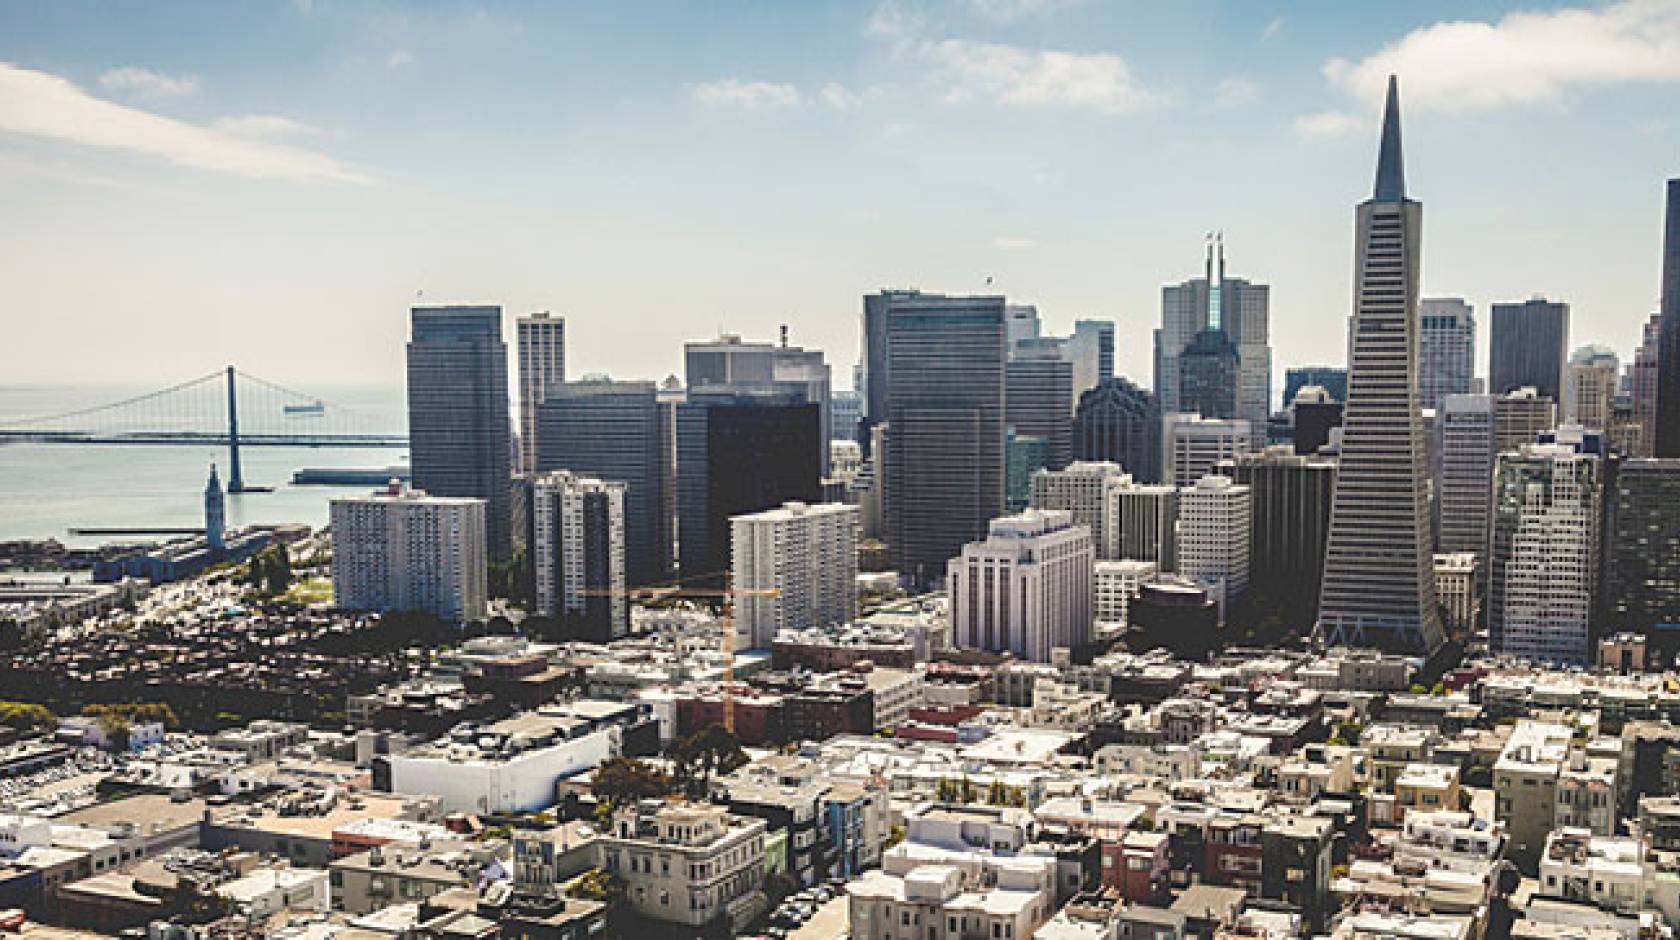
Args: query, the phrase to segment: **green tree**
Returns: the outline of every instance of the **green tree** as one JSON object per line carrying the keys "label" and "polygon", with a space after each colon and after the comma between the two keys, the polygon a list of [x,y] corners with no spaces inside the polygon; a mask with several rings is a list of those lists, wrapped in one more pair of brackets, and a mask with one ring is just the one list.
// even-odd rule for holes
{"label": "green tree", "polygon": [[38,704],[10,701],[0,701],[0,724],[21,731],[48,730],[56,727],[58,722],[57,716],[47,708]]}
{"label": "green tree", "polygon": [[599,868],[594,868],[585,872],[573,881],[566,891],[569,896],[602,902],[612,908],[623,902],[626,892],[626,887],[622,878],[615,874]]}
{"label": "green tree", "polygon": [[683,781],[690,795],[698,796],[708,792],[713,776],[727,774],[750,761],[735,736],[718,724],[713,723],[676,743],[671,750],[671,756],[677,766],[677,777]]}
{"label": "green tree", "polygon": [[671,777],[649,763],[634,758],[618,756],[603,761],[594,772],[591,785],[592,793],[600,800],[616,805],[621,805],[643,799],[665,796],[673,791],[674,786]]}

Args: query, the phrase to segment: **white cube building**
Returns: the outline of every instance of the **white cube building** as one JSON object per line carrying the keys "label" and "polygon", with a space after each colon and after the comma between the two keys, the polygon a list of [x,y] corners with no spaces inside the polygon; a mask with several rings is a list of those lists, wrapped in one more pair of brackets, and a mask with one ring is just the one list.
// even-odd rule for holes
{"label": "white cube building", "polygon": [[1060,470],[1039,470],[1032,475],[1030,503],[1032,508],[1071,511],[1074,523],[1088,527],[1097,541],[1097,557],[1111,557],[1104,544],[1106,500],[1105,495],[1109,487],[1130,484],[1133,478],[1116,463],[1103,461],[1078,461]]}
{"label": "white cube building", "polygon": [[1183,577],[1208,585],[1223,585],[1225,598],[1232,601],[1246,591],[1249,583],[1251,524],[1250,488],[1222,475],[1209,475],[1180,490],[1177,538],[1177,573]]}

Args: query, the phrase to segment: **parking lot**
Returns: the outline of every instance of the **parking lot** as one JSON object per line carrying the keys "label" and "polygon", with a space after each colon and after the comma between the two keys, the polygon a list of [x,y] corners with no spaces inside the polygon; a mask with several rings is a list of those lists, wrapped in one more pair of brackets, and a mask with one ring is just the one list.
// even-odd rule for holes
{"label": "parking lot", "polygon": [[803,940],[831,940],[846,936],[849,920],[843,879],[835,879],[799,891],[785,898],[770,914],[760,936],[773,940],[789,940],[794,937]]}

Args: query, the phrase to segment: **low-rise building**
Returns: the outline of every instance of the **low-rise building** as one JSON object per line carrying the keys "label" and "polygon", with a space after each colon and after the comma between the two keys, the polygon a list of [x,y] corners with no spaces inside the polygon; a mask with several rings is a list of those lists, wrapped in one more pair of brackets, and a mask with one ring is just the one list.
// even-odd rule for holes
{"label": "low-rise building", "polygon": [[601,838],[602,866],[625,881],[627,902],[638,914],[662,922],[694,929],[721,924],[737,934],[764,909],[765,821],[736,815],[719,806],[678,804],[652,800],[622,808],[614,815],[612,831]]}

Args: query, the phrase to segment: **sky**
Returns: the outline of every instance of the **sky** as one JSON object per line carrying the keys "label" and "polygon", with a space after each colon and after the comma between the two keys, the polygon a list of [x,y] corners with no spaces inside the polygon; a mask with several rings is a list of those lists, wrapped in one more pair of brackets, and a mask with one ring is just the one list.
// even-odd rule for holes
{"label": "sky", "polygon": [[794,342],[825,350],[843,387],[858,356],[861,295],[885,287],[1003,294],[1039,307],[1049,332],[1065,332],[1079,317],[1116,320],[1118,370],[1147,386],[1161,285],[1198,275],[1205,233],[1223,230],[1231,274],[1271,284],[1275,365],[1342,362],[1351,292],[1353,206],[1371,192],[1382,82],[1399,74],[1409,188],[1424,205],[1423,292],[1470,299],[1486,336],[1487,304],[1541,294],[1573,304],[1572,346],[1604,342],[1627,358],[1657,297],[1663,180],[1680,174],[1680,0],[1579,4],[1005,0],[527,3],[262,0],[145,3],[0,1],[0,383],[167,384],[228,364],[296,388],[400,384],[411,303],[496,303],[512,316],[547,309],[568,319],[568,371],[650,379],[681,371],[681,342],[729,332],[767,340],[786,322]]}

